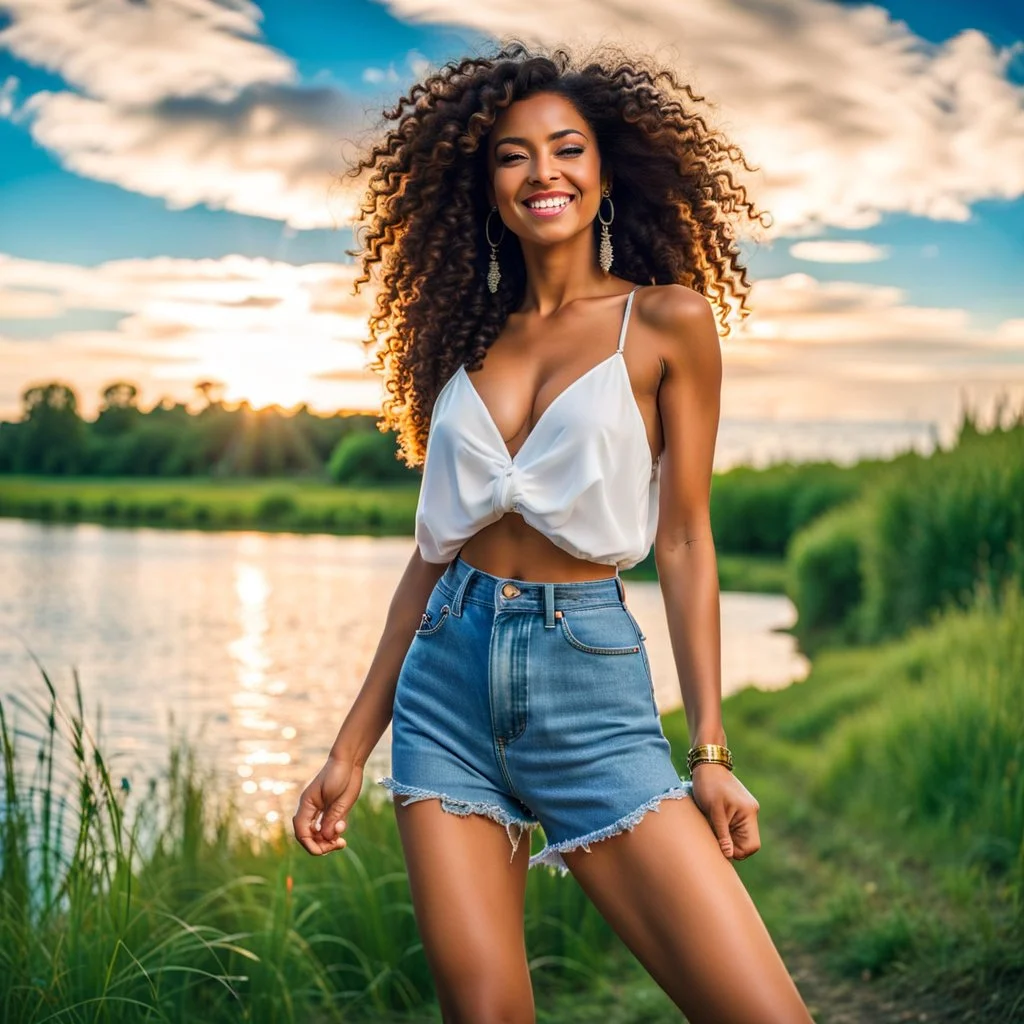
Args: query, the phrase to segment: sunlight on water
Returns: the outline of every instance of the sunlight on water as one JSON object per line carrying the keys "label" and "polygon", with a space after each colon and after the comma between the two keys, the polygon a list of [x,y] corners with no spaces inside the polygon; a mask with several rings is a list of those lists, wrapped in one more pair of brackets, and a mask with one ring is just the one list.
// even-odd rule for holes
{"label": "sunlight on water", "polygon": [[[373,657],[392,593],[412,551],[411,539],[117,529],[0,520],[0,691],[27,699],[43,697],[43,686],[24,644],[39,657],[62,693],[71,694],[71,667],[78,668],[90,709],[102,711],[101,733],[118,773],[132,777],[135,786],[164,769],[169,739],[183,734],[195,741],[202,765],[211,766],[232,787],[247,824],[272,823],[292,813],[298,785],[318,769]],[[783,629],[792,624],[795,610],[785,597],[726,593],[723,597],[723,688],[727,694],[749,684],[776,688],[805,675],[808,667]],[[627,583],[627,601],[646,634],[660,709],[666,711],[681,704],[660,591],[656,583]],[[366,768],[367,780],[389,771],[389,730]]]}

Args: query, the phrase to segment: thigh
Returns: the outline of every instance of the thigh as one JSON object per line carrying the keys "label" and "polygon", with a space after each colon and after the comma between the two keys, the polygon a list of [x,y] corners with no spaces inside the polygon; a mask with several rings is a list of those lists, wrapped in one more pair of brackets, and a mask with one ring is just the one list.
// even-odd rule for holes
{"label": "thigh", "polygon": [[731,863],[724,858],[707,822],[692,799],[664,802],[657,813],[648,813],[637,828],[592,845],[590,854],[583,850],[564,853],[566,865],[605,918],[692,1024],[808,1024],[810,1017],[750,897]]}
{"label": "thigh", "polygon": [[416,919],[446,1024],[485,1024],[492,1021],[507,1024],[534,1024],[534,1004],[524,940],[525,889],[531,843],[526,835],[510,860],[508,835],[505,827],[479,814],[460,816],[443,810],[438,800],[425,800],[407,805],[394,805],[408,870]]}

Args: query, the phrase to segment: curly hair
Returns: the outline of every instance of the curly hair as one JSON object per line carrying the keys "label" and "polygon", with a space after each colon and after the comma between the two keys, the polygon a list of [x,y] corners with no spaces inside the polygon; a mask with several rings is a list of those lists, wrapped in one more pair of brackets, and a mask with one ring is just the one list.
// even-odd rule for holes
{"label": "curly hair", "polygon": [[615,206],[615,273],[636,284],[682,283],[708,297],[726,337],[731,314],[746,318],[747,277],[736,246],[732,220],[739,214],[766,224],[729,167],[734,161],[753,171],[740,150],[689,106],[705,101],[671,71],[607,45],[577,60],[565,48],[544,52],[512,40],[491,56],[451,61],[412,87],[382,118],[395,124],[349,169],[350,176],[371,172],[355,220],[358,249],[349,253],[362,263],[355,290],[376,275],[379,282],[367,345],[376,346],[371,368],[383,375],[386,391],[379,428],[397,430],[400,456],[411,467],[422,465],[433,405],[444,382],[464,363],[474,370],[524,296],[526,277],[521,248],[513,232],[505,232],[499,252],[502,270],[498,293],[486,289],[487,138],[501,111],[515,101],[543,91],[565,97],[593,129],[603,165],[610,170]]}

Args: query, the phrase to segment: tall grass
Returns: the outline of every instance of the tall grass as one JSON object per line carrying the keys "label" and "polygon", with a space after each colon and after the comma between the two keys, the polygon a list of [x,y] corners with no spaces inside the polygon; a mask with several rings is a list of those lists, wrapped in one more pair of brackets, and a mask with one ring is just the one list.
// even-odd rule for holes
{"label": "tall grass", "polygon": [[[963,1000],[978,1020],[1011,1021],[1024,1005],[1024,594],[1011,585],[998,602],[983,598],[970,610],[950,610],[933,623],[878,647],[832,648],[818,653],[808,680],[778,692],[743,691],[725,702],[730,744],[743,759],[737,770],[761,802],[766,847],[741,869],[771,927],[780,937],[816,949],[820,958],[852,976],[886,974],[899,979],[898,991],[930,990]],[[685,725],[669,717],[665,728],[674,747],[683,741]]]}
{"label": "tall grass", "polygon": [[[433,1019],[434,991],[416,927],[397,830],[390,805],[363,800],[353,810],[347,851],[320,860],[307,857],[281,829],[257,840],[238,825],[240,814],[199,769],[187,746],[176,747],[163,774],[138,785],[113,773],[101,745],[88,727],[77,677],[71,707],[65,706],[41,665],[43,701],[16,701],[0,705],[0,742],[3,754],[3,804],[0,810],[0,1019],[9,1023],[54,1021],[85,1024],[191,1020],[268,1022]],[[578,991],[597,981],[618,941],[575,884],[549,872],[533,872],[527,894],[526,936],[538,992]]]}
{"label": "tall grass", "polygon": [[998,596],[1007,580],[1024,585],[1024,412],[1015,423],[982,434],[966,422],[956,447],[924,459],[906,459],[900,472],[887,473],[855,501],[829,512],[794,536],[787,555],[788,590],[799,611],[798,632],[805,643],[820,644],[822,639],[872,642],[899,635],[949,607],[970,607],[978,586]]}

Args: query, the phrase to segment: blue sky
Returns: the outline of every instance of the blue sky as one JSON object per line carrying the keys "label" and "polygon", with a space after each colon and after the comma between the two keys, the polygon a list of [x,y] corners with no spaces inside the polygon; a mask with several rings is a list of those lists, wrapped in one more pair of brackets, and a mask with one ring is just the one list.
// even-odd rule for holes
{"label": "blue sky", "polygon": [[29,0],[0,1],[0,416],[15,416],[26,384],[57,375],[75,385],[89,413],[104,382],[123,377],[141,382],[145,404],[165,394],[188,399],[195,380],[212,375],[225,382],[229,399],[373,407],[379,388],[362,370],[361,325],[367,302],[347,295],[350,193],[331,179],[341,169],[341,140],[364,133],[382,107],[428,67],[482,48],[495,36],[539,30],[541,42],[585,42],[579,30],[653,49],[716,102],[719,119],[762,170],[751,186],[778,222],[769,239],[744,243],[755,285],[751,330],[727,343],[725,417],[794,422],[952,422],[965,397],[984,408],[1001,392],[1024,398],[1024,15],[1018,3],[890,2],[887,6],[784,0],[768,5],[736,0],[649,0],[627,19],[611,0],[502,0],[469,8],[452,0],[408,0],[247,4],[242,0],[166,0],[150,5],[121,0],[57,0],[44,20]]}

